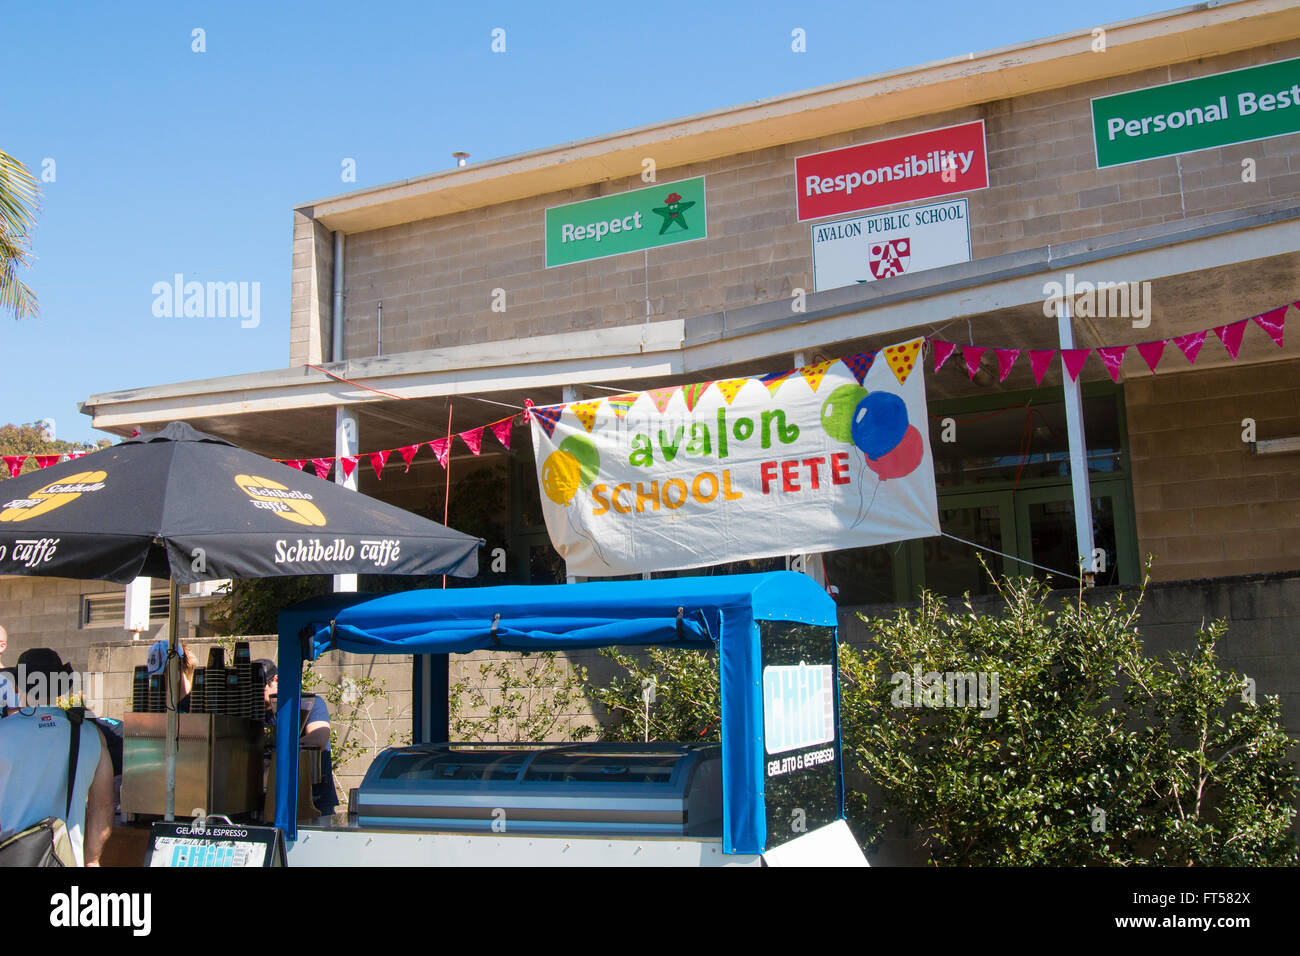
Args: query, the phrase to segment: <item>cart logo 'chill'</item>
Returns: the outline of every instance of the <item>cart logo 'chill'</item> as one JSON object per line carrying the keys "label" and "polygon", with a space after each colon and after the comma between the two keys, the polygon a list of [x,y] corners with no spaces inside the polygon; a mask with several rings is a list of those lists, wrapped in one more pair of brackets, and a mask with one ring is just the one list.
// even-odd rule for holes
{"label": "cart logo 'chill'", "polygon": [[19,522],[48,513],[75,500],[84,494],[96,492],[105,488],[106,471],[89,471],[72,475],[49,484],[32,493],[30,497],[10,500],[0,505],[0,522]]}
{"label": "cart logo 'chill'", "polygon": [[269,511],[286,520],[299,525],[320,527],[326,525],[326,518],[313,502],[312,494],[289,489],[286,485],[263,477],[241,474],[235,476],[235,484],[250,497],[255,508]]}
{"label": "cart logo 'chill'", "polygon": [[831,742],[835,737],[834,685],[833,668],[829,665],[809,665],[801,663],[793,666],[769,666],[763,669],[763,698],[765,741],[767,753],[774,754]]}

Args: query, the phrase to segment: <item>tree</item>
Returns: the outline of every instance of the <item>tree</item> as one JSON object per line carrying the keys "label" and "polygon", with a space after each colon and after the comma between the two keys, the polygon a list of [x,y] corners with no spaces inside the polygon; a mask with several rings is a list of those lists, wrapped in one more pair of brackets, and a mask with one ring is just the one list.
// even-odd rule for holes
{"label": "tree", "polygon": [[0,309],[13,312],[16,319],[39,315],[39,305],[36,293],[18,278],[18,266],[30,268],[30,233],[35,225],[35,218],[38,207],[39,186],[24,165],[4,151],[0,149]]}
{"label": "tree", "polygon": [[[93,442],[73,442],[51,439],[43,427],[36,422],[21,425],[9,424],[0,426],[0,456],[29,456],[20,473],[27,473],[37,469],[38,465],[32,456],[41,455],[59,455],[75,452],[91,452],[110,445],[110,439],[103,439]],[[0,468],[0,480],[10,477],[7,469]]]}
{"label": "tree", "polygon": [[[615,648],[604,648],[599,652],[624,670],[627,676],[614,675],[607,685],[589,687],[588,691],[616,720],[602,732],[602,739],[613,741],[668,741],[699,742],[720,740],[720,721],[721,703],[719,666],[716,652],[652,647],[642,657],[624,653]],[[643,694],[649,685],[653,687],[654,701],[647,707]]]}
{"label": "tree", "polygon": [[918,609],[900,609],[894,617],[867,620],[871,640],[863,648],[843,647],[840,657],[845,768],[868,781],[849,801],[869,828],[903,820],[918,830],[933,863],[1040,865],[1228,865],[1297,863],[1291,828],[1298,786],[1276,696],[1256,702],[1241,676],[1221,670],[1215,653],[1226,629],[1220,623],[1201,630],[1196,648],[1163,662],[1145,654],[1137,626],[1142,592],[1135,599],[1067,600],[1054,608],[1041,584],[1027,578],[996,582],[1005,604],[1000,613],[977,612],[970,602],[952,608],[934,594],[924,594]]}

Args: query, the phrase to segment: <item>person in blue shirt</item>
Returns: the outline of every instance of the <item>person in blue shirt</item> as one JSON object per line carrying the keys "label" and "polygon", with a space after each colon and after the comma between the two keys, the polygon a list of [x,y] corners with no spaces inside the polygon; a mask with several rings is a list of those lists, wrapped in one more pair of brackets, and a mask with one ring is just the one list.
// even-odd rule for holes
{"label": "person in blue shirt", "polygon": [[[332,768],[330,745],[330,716],[324,698],[319,695],[313,695],[310,712],[300,737],[300,746],[320,748],[321,754],[321,780],[312,786],[313,804],[322,816],[333,815],[338,802]],[[265,719],[267,725],[273,728],[276,720],[275,699],[278,693],[278,674],[276,664],[267,658],[254,662],[261,667],[264,685]]]}

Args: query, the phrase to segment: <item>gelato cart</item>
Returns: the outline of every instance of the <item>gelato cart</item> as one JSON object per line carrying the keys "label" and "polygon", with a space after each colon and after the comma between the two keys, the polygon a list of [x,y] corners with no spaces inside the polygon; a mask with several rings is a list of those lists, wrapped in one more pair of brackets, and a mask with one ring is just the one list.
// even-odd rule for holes
{"label": "gelato cart", "polygon": [[[414,656],[413,745],[382,751],[349,801],[348,813],[303,823],[296,818],[297,721],[277,721],[275,821],[289,840],[289,865],[737,865],[820,863],[864,865],[865,861],[845,822],[838,712],[836,606],[814,580],[792,571],[763,574],[404,592],[390,595],[333,594],[296,604],[279,615],[279,710],[297,714],[302,662],[332,650]],[[448,743],[447,655],[483,650],[526,652],[610,647],[715,648],[721,672],[721,743],[466,745]]]}

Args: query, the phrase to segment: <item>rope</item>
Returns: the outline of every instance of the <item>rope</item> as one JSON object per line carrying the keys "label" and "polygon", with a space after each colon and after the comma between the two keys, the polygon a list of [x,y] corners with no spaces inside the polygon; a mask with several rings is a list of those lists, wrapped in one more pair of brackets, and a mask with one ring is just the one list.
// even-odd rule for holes
{"label": "rope", "polygon": [[1002,552],[967,540],[945,532],[941,532],[941,536],[970,546],[980,551],[984,551],[998,555],[1009,560],[1014,561],[1077,581],[1082,579],[1078,573],[1065,572],[1031,562],[1024,558]]}

